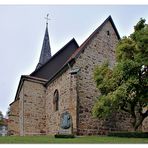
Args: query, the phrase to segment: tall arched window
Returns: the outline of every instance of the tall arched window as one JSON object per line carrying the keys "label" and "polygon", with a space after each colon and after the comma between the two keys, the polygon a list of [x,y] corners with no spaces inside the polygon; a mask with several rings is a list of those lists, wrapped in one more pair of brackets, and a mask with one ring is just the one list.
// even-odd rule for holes
{"label": "tall arched window", "polygon": [[53,103],[54,107],[54,111],[60,110],[59,109],[59,93],[57,89],[56,89],[54,93]]}

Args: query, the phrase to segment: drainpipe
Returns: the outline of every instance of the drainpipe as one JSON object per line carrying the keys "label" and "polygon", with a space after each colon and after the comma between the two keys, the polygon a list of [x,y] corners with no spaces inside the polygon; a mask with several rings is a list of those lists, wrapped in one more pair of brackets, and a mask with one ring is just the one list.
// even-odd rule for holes
{"label": "drainpipe", "polygon": [[[76,83],[75,82],[76,86],[76,89],[75,87],[76,91],[76,105],[75,103],[76,107],[76,131],[74,132],[78,133],[78,119],[79,121],[78,114],[78,110],[79,106],[78,108],[79,103],[78,100],[79,102],[78,88],[78,76],[80,69],[81,68],[72,68],[68,62],[68,67],[70,68],[70,72],[69,72],[71,76],[73,75],[75,75],[75,79]],[[71,77],[70,78],[70,85],[71,83]],[[72,128],[72,134],[73,132],[73,126]]]}

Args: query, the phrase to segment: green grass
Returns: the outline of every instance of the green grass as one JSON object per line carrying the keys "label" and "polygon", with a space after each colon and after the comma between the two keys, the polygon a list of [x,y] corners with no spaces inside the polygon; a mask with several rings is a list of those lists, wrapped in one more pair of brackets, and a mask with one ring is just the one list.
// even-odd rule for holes
{"label": "green grass", "polygon": [[131,144],[140,143],[148,143],[148,139],[146,138],[120,138],[116,137],[98,136],[86,136],[73,138],[69,139],[63,138],[55,138],[52,136],[26,136],[22,137],[16,136],[8,136],[6,137],[0,137],[0,143],[3,144],[8,144],[12,143],[17,144],[38,144],[36,143],[44,144],[48,144],[46,143],[53,144],[69,144],[67,143],[71,144],[74,143],[79,144],[83,143],[94,144],[100,143],[100,144],[104,143],[109,144],[107,143],[122,144],[126,144],[133,143]]}

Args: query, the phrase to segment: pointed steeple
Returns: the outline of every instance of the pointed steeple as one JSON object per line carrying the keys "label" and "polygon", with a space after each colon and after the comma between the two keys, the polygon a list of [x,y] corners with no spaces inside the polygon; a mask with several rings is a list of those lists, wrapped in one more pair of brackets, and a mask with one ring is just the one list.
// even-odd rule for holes
{"label": "pointed steeple", "polygon": [[48,28],[48,22],[46,22],[46,28],[44,38],[41,52],[39,62],[36,67],[36,70],[39,68],[48,61],[51,57],[51,51],[49,39]]}

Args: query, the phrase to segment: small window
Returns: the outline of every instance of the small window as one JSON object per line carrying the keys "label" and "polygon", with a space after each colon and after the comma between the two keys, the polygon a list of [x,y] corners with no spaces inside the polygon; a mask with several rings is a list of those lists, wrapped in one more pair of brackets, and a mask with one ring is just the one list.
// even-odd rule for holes
{"label": "small window", "polygon": [[58,111],[59,109],[59,93],[57,89],[56,89],[54,93],[53,99],[54,111]]}
{"label": "small window", "polygon": [[110,36],[110,32],[108,31],[107,30],[107,35]]}

